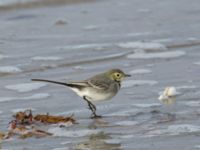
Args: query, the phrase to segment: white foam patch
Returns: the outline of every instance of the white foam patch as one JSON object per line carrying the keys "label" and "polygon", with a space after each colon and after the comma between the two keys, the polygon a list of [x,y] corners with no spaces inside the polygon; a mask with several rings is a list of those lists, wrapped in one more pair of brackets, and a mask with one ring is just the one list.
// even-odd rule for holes
{"label": "white foam patch", "polygon": [[47,93],[39,93],[26,97],[0,97],[0,102],[4,102],[16,100],[27,100],[40,99],[44,99],[49,97],[51,95]]}
{"label": "white foam patch", "polygon": [[[176,88],[172,86],[169,86],[164,89],[164,91],[160,92],[159,93],[159,94],[167,97],[168,98],[169,97],[173,97],[181,94],[179,92],[178,93]],[[160,99],[159,98],[159,100],[160,100]]]}
{"label": "white foam patch", "polygon": [[19,108],[11,110],[12,113],[23,112],[27,110],[35,111],[37,109],[33,108]]}
{"label": "white foam patch", "polygon": [[138,122],[136,121],[122,121],[114,123],[117,125],[124,126],[133,126],[138,124]]}
{"label": "white foam patch", "polygon": [[0,73],[17,73],[23,71],[19,68],[14,66],[0,66]]}
{"label": "white foam patch", "polygon": [[136,53],[128,55],[127,58],[134,59],[152,59],[159,58],[163,59],[170,58],[175,58],[183,56],[186,54],[184,51],[167,51],[169,52],[164,52],[148,53]]}
{"label": "white foam patch", "polygon": [[127,88],[137,86],[146,85],[150,85],[151,86],[156,84],[159,82],[152,80],[127,80],[123,82],[122,86],[123,88]]}
{"label": "white foam patch", "polygon": [[136,49],[151,50],[165,50],[167,49],[164,45],[160,43],[150,42],[127,42],[123,43],[119,43],[118,46],[122,48],[131,48]]}
{"label": "white foam patch", "polygon": [[148,132],[149,137],[150,136],[165,135],[178,135],[182,133],[191,133],[200,132],[200,126],[193,125],[189,124],[180,124],[178,125],[172,125],[167,127],[167,129],[164,129],[156,130]]}
{"label": "white foam patch", "polygon": [[150,104],[133,104],[132,106],[144,108],[157,107],[162,105],[158,103],[152,103]]}
{"label": "white foam patch", "polygon": [[28,92],[39,89],[42,87],[46,86],[48,84],[44,83],[24,83],[20,84],[10,85],[5,86],[6,89],[13,90],[19,92]]}
{"label": "white foam patch", "polygon": [[132,74],[144,74],[151,73],[153,71],[146,69],[135,69],[137,70],[133,70],[128,73]]}
{"label": "white foam patch", "polygon": [[68,130],[58,127],[51,127],[53,128],[49,128],[48,131],[49,132],[53,134],[54,136],[63,137],[81,137],[89,135],[98,133],[98,131],[96,130],[90,130],[86,129],[82,130],[74,129],[76,130]]}
{"label": "white foam patch", "polygon": [[171,105],[172,104],[176,101],[176,97],[182,93],[177,92],[177,89],[175,87],[171,86],[168,87],[166,87],[163,92],[160,92],[160,97],[159,95],[158,100],[162,102],[167,105]]}
{"label": "white foam patch", "polygon": [[38,61],[56,61],[64,59],[62,57],[54,56],[34,56],[36,57],[32,57],[31,60]]}

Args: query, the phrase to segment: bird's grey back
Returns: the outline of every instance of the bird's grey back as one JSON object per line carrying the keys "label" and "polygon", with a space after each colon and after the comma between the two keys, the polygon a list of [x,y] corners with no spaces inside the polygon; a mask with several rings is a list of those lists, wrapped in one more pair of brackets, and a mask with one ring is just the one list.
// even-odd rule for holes
{"label": "bird's grey back", "polygon": [[92,86],[96,88],[101,89],[106,91],[111,89],[111,88],[117,91],[120,89],[120,83],[110,79],[109,77],[105,76],[105,74],[99,74],[95,76],[88,79],[87,80],[88,83]]}

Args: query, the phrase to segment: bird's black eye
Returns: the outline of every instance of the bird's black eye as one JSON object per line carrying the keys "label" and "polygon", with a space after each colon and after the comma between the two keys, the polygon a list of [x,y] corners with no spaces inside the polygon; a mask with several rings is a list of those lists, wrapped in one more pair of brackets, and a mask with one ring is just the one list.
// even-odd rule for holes
{"label": "bird's black eye", "polygon": [[119,76],[120,78],[120,74],[116,74],[118,78]]}

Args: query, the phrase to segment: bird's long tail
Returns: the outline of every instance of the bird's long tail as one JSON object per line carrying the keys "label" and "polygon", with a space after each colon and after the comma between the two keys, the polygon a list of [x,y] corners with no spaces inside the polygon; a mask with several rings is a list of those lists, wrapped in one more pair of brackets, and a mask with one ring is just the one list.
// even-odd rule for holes
{"label": "bird's long tail", "polygon": [[55,81],[43,79],[30,79],[33,81],[48,82],[61,85],[68,86],[69,86],[69,84],[62,82]]}

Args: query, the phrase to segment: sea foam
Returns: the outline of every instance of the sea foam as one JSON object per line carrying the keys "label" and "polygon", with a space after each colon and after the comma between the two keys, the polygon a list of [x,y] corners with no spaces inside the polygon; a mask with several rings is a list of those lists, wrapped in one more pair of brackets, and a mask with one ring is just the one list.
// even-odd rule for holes
{"label": "sea foam", "polygon": [[136,49],[151,50],[165,50],[166,48],[163,44],[152,42],[125,42],[123,43],[119,43],[118,46],[122,48],[129,48]]}
{"label": "sea foam", "polygon": [[24,97],[0,97],[0,102],[6,102],[16,100],[31,100],[36,99],[34,100],[39,99],[44,99],[49,97],[51,95],[47,93],[36,93],[38,94],[34,94],[30,96]]}
{"label": "sea foam", "polygon": [[17,73],[23,71],[19,68],[14,66],[0,66],[0,73]]}
{"label": "sea foam", "polygon": [[150,53],[143,53],[137,52],[139,53],[130,54],[126,57],[128,58],[133,59],[153,59],[158,58],[162,59],[171,58],[175,58],[183,56],[186,54],[184,51],[177,51],[179,50],[175,51],[162,52]]}
{"label": "sea foam", "polygon": [[63,58],[56,56],[34,56],[36,57],[32,57],[31,60],[38,61],[56,61],[64,59]]}
{"label": "sea foam", "polygon": [[46,86],[48,84],[44,83],[24,83],[20,84],[8,85],[5,86],[6,89],[13,90],[19,92],[28,92],[39,89],[42,87]]}

